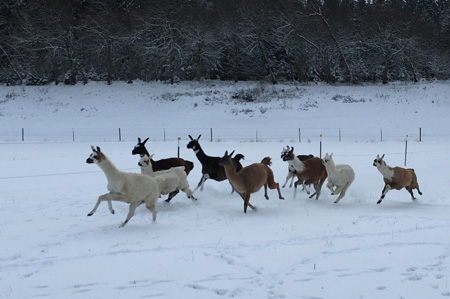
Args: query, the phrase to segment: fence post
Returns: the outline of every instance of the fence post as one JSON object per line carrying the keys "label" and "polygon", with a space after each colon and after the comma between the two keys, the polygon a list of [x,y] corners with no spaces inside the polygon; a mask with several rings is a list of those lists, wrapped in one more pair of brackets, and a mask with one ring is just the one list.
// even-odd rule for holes
{"label": "fence post", "polygon": [[75,140],[75,132],[73,127],[72,135],[73,143]]}
{"label": "fence post", "polygon": [[320,159],[322,155],[322,134],[320,134]]}
{"label": "fence post", "polygon": [[341,142],[341,128],[339,128],[339,142]]}
{"label": "fence post", "polygon": [[301,130],[299,127],[299,142],[301,142]]}
{"label": "fence post", "polygon": [[177,156],[179,159],[180,155],[180,143],[181,137],[178,137],[178,147]]}
{"label": "fence post", "polygon": [[422,131],[420,126],[419,131],[419,142],[423,141],[421,140],[422,138],[421,139]]}
{"label": "fence post", "polygon": [[383,131],[381,127],[380,131],[381,137],[381,142],[383,142]]}
{"label": "fence post", "polygon": [[258,142],[258,131],[256,129],[256,142]]}
{"label": "fence post", "polygon": [[163,139],[165,143],[166,141],[166,131],[164,127],[163,132]]}
{"label": "fence post", "polygon": [[22,141],[24,141],[24,128],[22,128]]}
{"label": "fence post", "polygon": [[214,129],[210,128],[210,141],[213,142],[213,130]]}
{"label": "fence post", "polygon": [[408,139],[408,135],[406,135],[405,146],[405,156],[404,165],[406,168],[407,156],[407,147]]}
{"label": "fence post", "polygon": [[122,141],[121,130],[121,128],[119,128],[119,141]]}

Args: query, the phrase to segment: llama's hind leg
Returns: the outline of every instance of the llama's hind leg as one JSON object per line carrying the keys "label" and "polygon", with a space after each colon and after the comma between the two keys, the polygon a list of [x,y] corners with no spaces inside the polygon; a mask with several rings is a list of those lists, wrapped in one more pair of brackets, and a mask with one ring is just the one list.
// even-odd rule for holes
{"label": "llama's hind leg", "polygon": [[129,212],[126,219],[119,227],[124,227],[128,222],[134,215],[136,208],[143,202],[132,202],[131,204],[130,202]]}
{"label": "llama's hind leg", "polygon": [[192,191],[189,187],[189,186],[186,187],[181,190],[189,197],[187,198],[191,198],[193,200],[197,200],[197,198],[195,198]]}
{"label": "llama's hind leg", "polygon": [[411,187],[405,187],[406,190],[411,194],[412,200],[413,200],[417,199],[414,197],[413,190]]}
{"label": "llama's hind leg", "polygon": [[203,175],[200,181],[196,187],[193,191],[193,193],[200,188],[200,191],[203,191],[205,181],[209,178],[209,175],[207,174],[203,174]]}
{"label": "llama's hind leg", "polygon": [[175,191],[170,192],[167,199],[164,201],[169,202],[170,202],[172,198],[178,194],[179,192],[179,190],[175,190]]}
{"label": "llama's hind leg", "polygon": [[153,199],[148,199],[150,200],[146,200],[146,206],[148,210],[152,213],[152,217],[153,221],[156,221],[157,211],[156,207],[156,203],[157,199],[151,200]]}
{"label": "llama's hind leg", "polygon": [[[334,202],[336,204],[345,196],[346,192],[350,185],[351,184],[346,184],[344,188],[343,187],[341,192],[340,190],[340,193],[338,197]],[[334,193],[337,194],[337,193],[338,192]]]}

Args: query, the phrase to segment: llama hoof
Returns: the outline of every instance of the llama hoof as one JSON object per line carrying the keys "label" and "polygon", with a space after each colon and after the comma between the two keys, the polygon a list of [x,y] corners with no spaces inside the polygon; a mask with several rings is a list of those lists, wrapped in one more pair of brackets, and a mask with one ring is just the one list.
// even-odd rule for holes
{"label": "llama hoof", "polygon": [[376,203],[379,204],[383,201],[381,200],[380,200]]}
{"label": "llama hoof", "polygon": [[284,200],[284,197],[281,197],[278,199],[283,200]]}
{"label": "llama hoof", "polygon": [[87,216],[92,216],[94,214],[92,213],[88,213]]}
{"label": "llama hoof", "polygon": [[170,203],[170,199],[166,199],[165,202]]}
{"label": "llama hoof", "polygon": [[115,211],[113,210],[110,212],[113,214],[115,214]]}

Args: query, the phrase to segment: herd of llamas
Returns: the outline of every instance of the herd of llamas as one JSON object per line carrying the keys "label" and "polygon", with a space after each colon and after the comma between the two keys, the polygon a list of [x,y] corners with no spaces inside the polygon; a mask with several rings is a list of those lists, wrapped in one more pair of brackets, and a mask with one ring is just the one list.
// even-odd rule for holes
{"label": "herd of llamas", "polygon": [[[107,188],[109,193],[100,195],[93,209],[87,216],[92,216],[102,201],[107,201],[110,212],[114,214],[112,201],[121,201],[129,204],[129,211],[127,217],[120,227],[125,226],[134,215],[136,208],[143,203],[150,210],[155,222],[157,213],[156,202],[161,195],[168,195],[167,203],[181,190],[192,200],[196,200],[193,193],[198,189],[202,190],[206,180],[211,179],[218,181],[228,180],[232,188],[232,192],[238,193],[244,201],[244,213],[248,212],[246,208],[257,209],[250,202],[250,196],[264,187],[264,196],[268,200],[267,188],[278,190],[279,199],[284,199],[271,169],[271,157],[264,157],[260,162],[243,167],[240,161],[245,157],[239,153],[233,156],[234,150],[229,154],[226,150],[223,157],[208,156],[199,144],[200,134],[196,139],[189,135],[190,141],[186,147],[193,150],[202,166],[202,176],[196,188],[192,191],[186,178],[195,166],[193,162],[180,158],[170,158],[154,161],[145,146],[148,138],[142,141],[140,137],[131,154],[140,156],[139,164],[142,174],[119,171],[99,147],[92,146],[92,152],[85,162],[89,164],[97,164],[103,171],[108,181]],[[309,194],[308,186],[313,185],[314,193],[308,197],[319,199],[323,183],[327,180],[326,187],[331,191],[331,195],[338,195],[334,203],[338,203],[345,195],[355,177],[352,167],[346,164],[334,164],[333,154],[326,154],[323,159],[309,155],[294,155],[294,147],[288,146],[281,151],[281,158],[289,164],[287,177],[283,187],[290,181],[291,188],[294,178],[298,178],[294,185],[294,196],[296,195],[297,187],[300,183],[304,190]],[[385,184],[377,204],[381,203],[388,191],[392,189],[400,190],[405,188],[414,200],[413,189],[417,189],[418,193],[422,196],[414,169],[388,166],[384,160],[384,156],[377,155],[373,163],[382,175]]]}

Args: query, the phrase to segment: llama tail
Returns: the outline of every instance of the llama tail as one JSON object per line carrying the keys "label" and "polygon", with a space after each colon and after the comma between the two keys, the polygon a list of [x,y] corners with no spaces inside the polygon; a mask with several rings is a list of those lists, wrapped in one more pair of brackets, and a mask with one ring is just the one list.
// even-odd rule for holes
{"label": "llama tail", "polygon": [[272,162],[271,163],[271,159],[270,157],[266,157],[262,159],[261,163],[267,166],[271,166]]}

